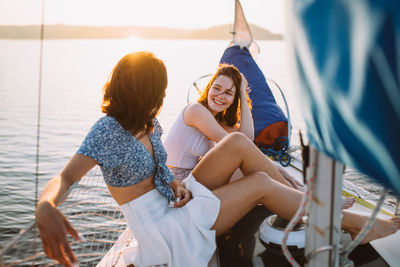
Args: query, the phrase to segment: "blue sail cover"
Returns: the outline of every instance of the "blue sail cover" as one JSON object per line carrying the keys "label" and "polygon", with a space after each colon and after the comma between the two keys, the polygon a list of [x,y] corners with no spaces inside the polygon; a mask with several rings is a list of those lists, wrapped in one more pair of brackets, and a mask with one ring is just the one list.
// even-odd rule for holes
{"label": "blue sail cover", "polygon": [[[254,122],[255,133],[255,137],[257,137],[263,129],[274,123],[281,122],[287,123],[287,119],[281,109],[277,104],[264,75],[246,47],[242,48],[238,46],[231,46],[226,49],[220,61],[222,63],[231,64],[238,68],[241,73],[245,76],[251,89],[249,96],[252,101],[252,114]],[[287,136],[287,127],[285,135]]]}
{"label": "blue sail cover", "polygon": [[365,0],[307,1],[293,1],[289,11],[288,36],[300,89],[304,110],[303,114],[306,121],[309,142],[319,150],[334,158],[359,170],[386,186],[391,188],[400,196],[400,0],[369,1]]}

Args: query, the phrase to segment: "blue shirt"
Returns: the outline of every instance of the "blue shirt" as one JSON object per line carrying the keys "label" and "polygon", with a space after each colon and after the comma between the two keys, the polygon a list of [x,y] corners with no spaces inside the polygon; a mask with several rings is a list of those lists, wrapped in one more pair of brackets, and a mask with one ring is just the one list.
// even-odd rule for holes
{"label": "blue shirt", "polygon": [[156,189],[170,200],[173,200],[173,193],[169,183],[174,180],[174,176],[165,164],[167,155],[160,138],[162,131],[158,121],[154,118],[155,131],[149,137],[153,147],[154,158],[143,144],[134,136],[130,132],[123,128],[117,120],[110,116],[105,116],[96,122],[82,143],[77,153],[87,156],[95,160],[99,163],[106,184],[113,187],[125,187],[139,183],[155,174],[154,181]]}

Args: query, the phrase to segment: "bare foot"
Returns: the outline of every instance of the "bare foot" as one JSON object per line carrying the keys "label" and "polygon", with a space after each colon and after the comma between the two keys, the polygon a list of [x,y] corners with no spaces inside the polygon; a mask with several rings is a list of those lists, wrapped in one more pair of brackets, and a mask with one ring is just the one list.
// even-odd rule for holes
{"label": "bare foot", "polygon": [[[400,231],[400,218],[381,219],[377,218],[375,222],[371,229],[365,237],[361,242],[361,244],[365,244],[376,239],[382,238],[390,235],[396,233],[399,229]],[[350,233],[353,239],[355,238],[365,223],[368,219],[368,217],[366,216],[360,215],[362,216],[361,220],[357,223],[361,223],[352,230],[349,230]],[[354,229],[358,227],[358,230]]]}
{"label": "bare foot", "polygon": [[342,209],[348,209],[352,207],[355,202],[355,198],[353,197],[342,197]]}

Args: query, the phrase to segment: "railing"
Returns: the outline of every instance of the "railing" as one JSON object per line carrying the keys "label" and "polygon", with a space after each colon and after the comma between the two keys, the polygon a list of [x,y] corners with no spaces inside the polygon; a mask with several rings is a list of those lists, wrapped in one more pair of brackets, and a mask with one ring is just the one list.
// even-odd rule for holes
{"label": "railing", "polygon": [[[194,82],[188,87],[186,100],[187,104],[191,101],[193,100],[191,96],[193,92],[193,87],[196,91],[196,95],[194,96],[198,96],[201,92],[201,90],[205,85],[206,78],[210,78],[213,74],[207,74],[201,76],[194,80]],[[290,147],[291,133],[292,128],[291,123],[291,119],[290,112],[287,100],[283,91],[279,85],[278,84],[278,83],[271,79],[266,79],[267,81],[268,82],[272,84],[277,88],[279,92],[282,97],[285,107],[286,114],[288,121],[288,147]]]}
{"label": "railing", "polygon": [[[69,220],[74,228],[84,237],[85,241],[76,241],[70,238],[70,243],[74,253],[79,262],[79,266],[95,266],[102,258],[112,246],[126,227],[125,220],[118,206],[112,198],[108,191],[98,166],[91,171],[76,184],[73,187],[64,203],[59,207]],[[53,266],[57,264],[55,261],[48,259],[43,251],[37,228],[35,221],[32,221],[28,226],[8,242],[0,252],[0,266],[32,266],[36,265],[45,266]]]}

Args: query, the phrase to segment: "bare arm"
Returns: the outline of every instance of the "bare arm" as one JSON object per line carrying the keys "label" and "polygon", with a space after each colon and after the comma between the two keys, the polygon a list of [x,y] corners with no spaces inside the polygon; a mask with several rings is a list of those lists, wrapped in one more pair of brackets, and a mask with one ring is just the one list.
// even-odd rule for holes
{"label": "bare arm", "polygon": [[247,95],[246,91],[247,87],[247,81],[242,74],[242,81],[240,91],[240,125],[236,125],[232,127],[221,125],[216,121],[214,117],[208,109],[199,103],[195,103],[190,105],[184,110],[183,114],[183,118],[184,122],[188,125],[196,128],[204,134],[210,141],[218,142],[230,132],[238,131],[244,133],[252,142],[254,139],[254,124],[251,112],[249,106],[247,102]]}
{"label": "bare arm", "polygon": [[78,233],[70,224],[63,214],[56,208],[62,201],[65,194],[73,183],[83,177],[86,173],[89,170],[96,165],[96,161],[88,157],[76,153],[70,160],[60,174],[53,178],[48,182],[43,190],[36,209],[36,218],[40,232],[44,250],[49,257],[56,260],[65,266],[73,266],[71,265],[77,261],[73,253],[67,239],[67,233],[71,235],[74,239],[78,240],[80,239]]}
{"label": "bare arm", "polygon": [[215,142],[219,142],[222,138],[226,136],[228,133],[216,120],[209,110],[200,103],[195,103],[190,105],[184,110],[183,115],[183,119],[185,123],[189,126],[195,127],[205,135],[206,135],[208,139]]}
{"label": "bare arm", "polygon": [[254,124],[251,111],[247,102],[247,81],[243,74],[241,74],[242,78],[242,81],[240,91],[240,122],[239,131],[246,135],[252,142],[254,139]]}

